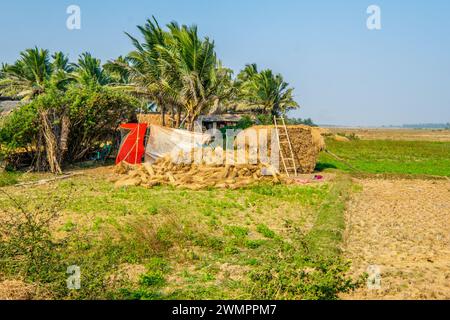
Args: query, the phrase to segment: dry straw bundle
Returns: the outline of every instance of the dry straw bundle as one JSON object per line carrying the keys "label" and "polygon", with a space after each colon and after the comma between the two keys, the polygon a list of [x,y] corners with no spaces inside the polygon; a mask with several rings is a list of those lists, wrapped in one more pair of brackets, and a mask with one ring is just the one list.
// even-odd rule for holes
{"label": "dry straw bundle", "polygon": [[277,170],[269,165],[260,163],[256,164],[235,164],[221,165],[207,164],[203,162],[199,164],[192,164],[174,163],[172,157],[168,156],[167,157],[159,159],[153,164],[147,163],[135,166],[127,164],[123,162],[116,167],[116,172],[125,176],[119,179],[115,184],[116,187],[131,186],[144,186],[149,188],[159,185],[169,185],[196,190],[212,187],[236,189],[242,187],[261,181],[267,181],[277,183],[281,182]]}

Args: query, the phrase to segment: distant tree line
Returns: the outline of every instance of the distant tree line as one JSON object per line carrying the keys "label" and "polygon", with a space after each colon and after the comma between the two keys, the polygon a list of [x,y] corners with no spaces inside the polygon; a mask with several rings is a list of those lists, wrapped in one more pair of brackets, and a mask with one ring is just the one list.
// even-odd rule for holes
{"label": "distant tree line", "polygon": [[307,118],[303,119],[299,118],[287,118],[286,121],[287,124],[294,125],[306,125],[314,127],[318,127],[317,126],[313,121],[311,118]]}
{"label": "distant tree line", "polygon": [[422,124],[405,124],[401,127],[405,128],[424,129],[450,129],[450,123],[424,123]]}

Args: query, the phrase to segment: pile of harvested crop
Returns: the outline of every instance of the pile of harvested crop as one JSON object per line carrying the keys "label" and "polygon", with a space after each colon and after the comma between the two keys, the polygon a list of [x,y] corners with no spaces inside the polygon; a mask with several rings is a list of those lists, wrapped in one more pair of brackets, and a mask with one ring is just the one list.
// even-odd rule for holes
{"label": "pile of harvested crop", "polygon": [[263,180],[276,183],[280,183],[280,177],[275,169],[267,165],[259,163],[255,164],[218,165],[198,164],[184,164],[173,163],[171,157],[159,158],[154,164],[146,163],[139,165],[130,165],[123,162],[117,166],[116,172],[123,175],[115,184],[116,187],[131,186],[142,186],[150,188],[159,185],[168,185],[195,190],[211,187],[235,189],[256,183]]}
{"label": "pile of harvested crop", "polygon": [[[305,125],[288,125],[287,128],[288,134],[290,139],[298,173],[306,174],[314,171],[320,151],[325,150],[325,143],[319,128],[310,127]],[[271,146],[272,130],[276,130],[274,126],[255,126],[247,129],[244,132],[251,130],[257,130],[258,135],[267,133],[268,148],[268,152],[270,155]],[[281,144],[281,150],[285,156],[290,157],[290,152],[288,144]],[[279,126],[280,133],[284,133],[284,128]],[[284,170],[283,169],[280,157],[280,170]],[[249,145],[252,147],[259,147],[253,145]]]}

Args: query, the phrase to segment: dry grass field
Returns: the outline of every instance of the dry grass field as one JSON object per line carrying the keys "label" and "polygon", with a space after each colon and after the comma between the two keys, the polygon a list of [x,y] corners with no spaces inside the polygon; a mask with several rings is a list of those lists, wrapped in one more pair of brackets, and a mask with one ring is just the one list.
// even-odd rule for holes
{"label": "dry grass field", "polygon": [[415,141],[450,141],[450,130],[422,129],[391,129],[383,128],[377,129],[373,128],[326,128],[336,135],[342,133],[346,135],[351,135],[353,134],[363,140],[392,140]]}
{"label": "dry grass field", "polygon": [[[332,128],[331,133],[348,136],[351,140],[347,142],[328,140],[328,148],[343,158],[359,172],[354,176],[359,177],[364,173],[364,178],[355,178],[354,182],[361,187],[360,193],[355,193],[347,204],[345,216],[346,228],[343,245],[344,256],[352,261],[352,273],[357,274],[368,271],[369,266],[378,266],[380,273],[381,286],[377,289],[364,286],[352,293],[341,295],[342,299],[450,299],[450,178],[450,130],[374,129],[356,129]],[[354,173],[350,167],[323,154],[321,165]]]}
{"label": "dry grass field", "polygon": [[366,272],[371,264],[378,266],[381,273],[381,285],[379,289],[366,286],[349,295],[343,295],[347,299],[450,299],[450,181],[412,180],[363,179],[356,182],[362,187],[362,191],[354,196],[347,205],[346,218],[346,231],[344,239],[344,253],[352,262],[352,270],[356,273]]}

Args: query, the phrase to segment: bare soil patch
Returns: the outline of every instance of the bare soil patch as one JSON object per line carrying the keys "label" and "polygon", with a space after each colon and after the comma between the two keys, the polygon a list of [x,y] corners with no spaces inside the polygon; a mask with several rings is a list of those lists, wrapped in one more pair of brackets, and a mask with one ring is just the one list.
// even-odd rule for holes
{"label": "bare soil patch", "polygon": [[344,245],[345,256],[352,260],[352,273],[365,273],[370,265],[378,265],[381,272],[381,285],[379,289],[370,289],[366,286],[351,294],[342,296],[345,299],[450,299],[450,181],[416,180],[393,180],[365,179],[358,181],[364,189],[350,201],[346,215],[346,231]]}

